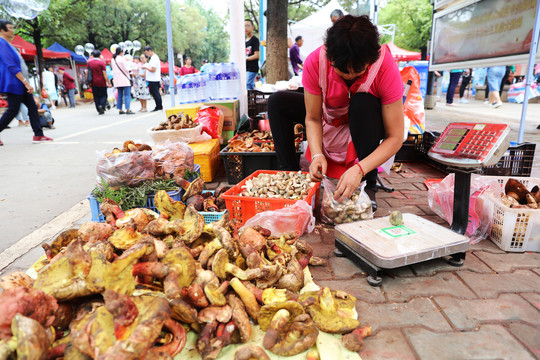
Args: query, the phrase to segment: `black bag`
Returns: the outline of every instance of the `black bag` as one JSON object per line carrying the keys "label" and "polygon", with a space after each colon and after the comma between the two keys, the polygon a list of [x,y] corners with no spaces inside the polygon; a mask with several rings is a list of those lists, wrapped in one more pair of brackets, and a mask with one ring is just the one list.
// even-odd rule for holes
{"label": "black bag", "polygon": [[92,85],[93,77],[91,68],[88,64],[87,68],[87,72],[86,83],[89,87],[90,86]]}

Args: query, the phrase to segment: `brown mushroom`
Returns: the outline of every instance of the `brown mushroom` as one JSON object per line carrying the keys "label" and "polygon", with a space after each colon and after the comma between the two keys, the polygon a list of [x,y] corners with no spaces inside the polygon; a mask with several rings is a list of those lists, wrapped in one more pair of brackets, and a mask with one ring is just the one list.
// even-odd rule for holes
{"label": "brown mushroom", "polygon": [[251,345],[246,345],[241,347],[236,350],[234,360],[270,360],[270,358],[263,349],[259,346],[254,344],[249,344]]}
{"label": "brown mushroom", "polygon": [[343,336],[342,341],[345,347],[350,351],[354,352],[358,352],[362,349],[363,345],[363,339],[371,334],[371,327],[359,327],[350,333]]}
{"label": "brown mushroom", "polygon": [[186,302],[180,298],[176,298],[172,300],[169,303],[171,311],[171,317],[176,320],[184,323],[189,324],[197,322],[197,315],[198,317],[197,311]]}
{"label": "brown mushroom", "polygon": [[248,256],[253,252],[259,252],[266,244],[266,238],[258,231],[253,227],[247,227],[242,233],[239,238],[238,243],[241,254],[242,253],[243,257],[247,259]]}
{"label": "brown mushroom", "polygon": [[214,239],[205,245],[203,249],[199,255],[198,260],[201,266],[204,268],[206,267],[209,259],[212,255],[218,251],[223,248],[221,241],[220,242],[218,238],[214,238]]}
{"label": "brown mushroom", "polygon": [[267,331],[274,316],[278,311],[283,309],[287,311],[290,315],[289,320],[289,325],[297,316],[305,313],[303,307],[299,303],[295,301],[290,300],[288,301],[271,303],[263,305],[260,309],[258,317],[258,321],[260,326],[263,331]]}
{"label": "brown mushroom", "polygon": [[[209,283],[204,286],[204,292],[207,298],[212,305],[217,306],[223,306],[227,303],[225,297],[222,292],[220,292],[218,287],[216,287],[214,283]],[[220,321],[223,322],[227,322],[225,321]]]}
{"label": "brown mushroom", "polygon": [[505,193],[510,196],[515,198],[520,204],[526,204],[526,195],[530,193],[529,192],[525,186],[519,181],[515,179],[509,178],[505,186]]}
{"label": "brown mushroom", "polygon": [[227,295],[227,301],[232,310],[232,318],[236,324],[238,328],[240,336],[241,342],[245,343],[249,341],[252,334],[252,330],[249,318],[244,305],[240,299],[235,295],[231,293]]}
{"label": "brown mushroom", "polygon": [[223,280],[227,278],[227,272],[238,278],[242,280],[251,280],[261,276],[262,272],[261,269],[249,269],[245,271],[241,269],[237,266],[229,263],[229,257],[225,249],[220,249],[216,254],[213,261],[212,265],[212,269],[218,277]]}
{"label": "brown mushroom", "polygon": [[182,296],[185,301],[193,306],[197,308],[205,308],[209,306],[209,303],[204,293],[202,286],[194,283],[189,286],[182,289]]}
{"label": "brown mushroom", "polygon": [[200,195],[194,195],[190,197],[185,201],[186,206],[187,205],[193,205],[196,210],[199,211],[203,211],[203,206],[205,199]]}
{"label": "brown mushroom", "polygon": [[185,190],[185,192],[182,197],[182,201],[186,201],[189,198],[195,195],[201,195],[204,187],[204,183],[203,179],[198,177],[194,181],[190,182],[184,179],[179,179],[178,185],[183,189]]}
{"label": "brown mushroom", "polygon": [[301,353],[315,345],[319,333],[315,325],[308,314],[302,314],[295,317],[290,325],[279,326],[283,323],[283,314],[288,311],[284,310],[279,310],[284,312],[276,316],[278,336],[273,346],[266,348],[279,356],[292,356]]}
{"label": "brown mushroom", "polygon": [[229,322],[232,316],[232,308],[228,304],[223,306],[210,306],[205,308],[200,311],[197,318],[200,323],[211,323],[217,321],[221,323],[225,323]]}

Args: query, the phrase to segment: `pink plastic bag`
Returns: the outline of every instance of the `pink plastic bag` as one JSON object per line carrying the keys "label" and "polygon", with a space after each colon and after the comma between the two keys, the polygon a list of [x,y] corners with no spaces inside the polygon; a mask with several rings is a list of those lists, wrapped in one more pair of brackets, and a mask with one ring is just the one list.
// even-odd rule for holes
{"label": "pink plastic bag", "polygon": [[315,219],[312,208],[305,200],[298,200],[293,206],[271,211],[267,211],[259,213],[247,221],[240,231],[247,227],[258,225],[271,231],[271,236],[279,236],[284,233],[294,230],[297,235],[300,236],[306,232],[310,233],[314,230],[315,224]]}
{"label": "pink plastic bag", "polygon": [[[489,176],[482,176],[472,174],[471,181],[469,211],[469,221],[465,235],[470,239],[472,244],[477,243],[487,237],[491,230],[493,219],[493,202],[489,199],[488,192],[500,196],[500,192],[501,188],[496,179],[490,179]],[[454,174],[450,174],[441,181],[429,187],[428,192],[428,202],[431,209],[439,216],[451,224],[453,220],[454,182],[455,177]]]}

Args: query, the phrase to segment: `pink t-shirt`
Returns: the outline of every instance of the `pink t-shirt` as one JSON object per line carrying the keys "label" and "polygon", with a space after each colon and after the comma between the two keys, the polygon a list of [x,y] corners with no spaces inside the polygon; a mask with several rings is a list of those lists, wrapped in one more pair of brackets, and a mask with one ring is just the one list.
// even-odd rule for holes
{"label": "pink t-shirt", "polygon": [[[381,66],[369,90],[369,92],[381,100],[381,105],[390,104],[402,98],[404,89],[400,73],[398,68],[388,48]],[[328,77],[326,99],[327,106],[334,108],[348,106],[350,100],[349,95],[349,89],[342,78],[336,73],[327,59]],[[302,82],[304,87],[310,94],[317,95],[321,95],[322,91],[319,85],[319,59],[320,47],[308,55],[304,63]],[[350,87],[351,94],[354,94],[362,83],[366,80],[367,71]]]}

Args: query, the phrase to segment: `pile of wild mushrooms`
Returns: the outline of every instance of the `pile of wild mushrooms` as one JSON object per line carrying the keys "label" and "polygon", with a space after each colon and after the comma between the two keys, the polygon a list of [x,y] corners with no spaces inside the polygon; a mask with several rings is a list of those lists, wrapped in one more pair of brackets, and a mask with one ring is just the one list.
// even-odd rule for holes
{"label": "pile of wild mushrooms", "polygon": [[518,180],[510,178],[505,185],[505,193],[501,194],[501,200],[503,204],[509,207],[514,208],[539,209],[540,197],[540,189],[538,185],[536,185],[529,191],[525,185]]}
{"label": "pile of wild mushrooms", "polygon": [[360,328],[358,320],[352,318],[356,299],[347,293],[328,289],[298,293],[304,286],[304,268],[310,263],[321,261],[312,256],[312,247],[293,233],[272,238],[268,230],[258,227],[246,228],[240,235],[234,223],[229,221],[228,213],[217,222],[207,224],[194,207],[172,199],[163,191],[156,194],[155,204],[160,214],[147,209],[135,209],[124,212],[113,201],[104,201],[101,208],[107,223],[87,222],[78,229],[66,230],[45,246],[46,259],[36,265],[37,279],[18,272],[3,278],[0,283],[4,291],[0,295],[0,358],[39,359],[170,359],[183,351],[189,330],[198,333],[196,348],[203,359],[216,359],[223,348],[231,344],[248,343],[252,337],[252,327],[257,323],[265,333],[262,348],[251,343],[239,348],[234,359],[268,359],[267,351],[282,356],[290,356],[304,352],[315,345],[319,331],[345,335],[342,342],[349,350],[358,351],[365,336],[369,335],[370,328]]}
{"label": "pile of wild mushrooms", "polygon": [[309,174],[300,172],[288,172],[283,171],[273,174],[261,173],[256,177],[246,180],[242,188],[241,196],[269,198],[277,198],[297,200],[301,199],[305,199],[311,189],[315,186],[315,182],[312,182]]}

